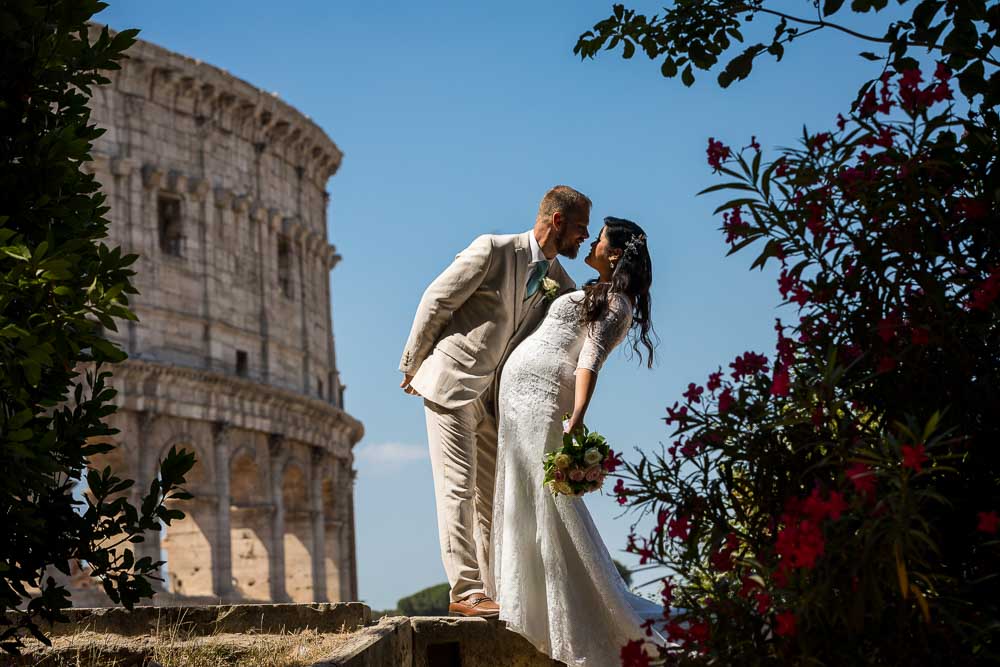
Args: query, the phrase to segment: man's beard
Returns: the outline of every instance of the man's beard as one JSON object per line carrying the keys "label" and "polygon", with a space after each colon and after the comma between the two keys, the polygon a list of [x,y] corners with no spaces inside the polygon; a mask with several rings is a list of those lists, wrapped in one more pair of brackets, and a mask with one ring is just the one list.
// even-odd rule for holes
{"label": "man's beard", "polygon": [[573,260],[577,257],[579,250],[581,244],[574,243],[564,238],[566,232],[566,228],[564,228],[561,234],[557,237],[558,247],[558,254]]}

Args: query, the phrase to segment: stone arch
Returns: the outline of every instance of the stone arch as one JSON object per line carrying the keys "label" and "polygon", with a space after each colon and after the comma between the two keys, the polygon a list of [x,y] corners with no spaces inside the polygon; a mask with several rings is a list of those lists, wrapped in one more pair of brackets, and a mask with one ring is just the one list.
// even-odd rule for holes
{"label": "stone arch", "polygon": [[262,466],[258,465],[256,452],[252,447],[244,445],[237,448],[229,461],[230,487],[230,534],[233,586],[234,591],[239,597],[249,600],[267,600],[270,595],[270,569],[271,517],[273,507],[265,491],[266,487]]}
{"label": "stone arch", "polygon": [[175,594],[194,597],[210,597],[214,595],[213,572],[214,541],[218,538],[217,499],[212,492],[212,472],[211,459],[206,456],[206,448],[202,446],[187,432],[176,432],[167,439],[153,465],[168,453],[172,446],[194,450],[197,461],[187,476],[185,486],[195,497],[177,505],[184,512],[185,518],[162,528],[161,557],[165,562],[164,577],[167,590]]}
{"label": "stone arch", "polygon": [[208,453],[207,448],[201,445],[193,435],[186,431],[174,431],[159,449],[157,456],[149,462],[154,467],[150,474],[150,478],[158,475],[159,462],[166,457],[171,448],[186,449],[194,452],[196,459],[195,464],[186,476],[185,487],[193,493],[197,490],[211,491],[214,487],[214,474],[212,457]]}
{"label": "stone arch", "polygon": [[281,480],[281,491],[285,530],[283,540],[285,563],[285,590],[290,599],[295,602],[311,602],[314,598],[312,575],[312,555],[313,550],[308,469],[295,459],[290,457],[283,466]]}

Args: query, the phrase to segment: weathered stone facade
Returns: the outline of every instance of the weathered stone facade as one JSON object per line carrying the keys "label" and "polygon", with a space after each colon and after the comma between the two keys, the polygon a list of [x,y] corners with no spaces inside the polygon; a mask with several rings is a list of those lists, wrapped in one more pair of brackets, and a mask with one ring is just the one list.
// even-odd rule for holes
{"label": "weathered stone facade", "polygon": [[343,410],[343,387],[337,374],[328,274],[341,257],[327,240],[327,182],[340,165],[341,151],[314,122],[282,101],[217,68],[145,42],[135,44],[121,70],[110,74],[111,83],[94,91],[92,120],[108,131],[97,141],[91,168],[104,188],[112,220],[109,243],[137,255],[135,284],[141,294],[130,300],[139,319],[107,334],[127,349],[130,359],[114,371],[120,409],[110,422],[121,431],[112,462],[117,471],[137,480],[135,496],[153,480],[159,459],[173,445],[193,449],[199,459],[187,485],[196,498],[182,505],[188,517],[138,546],[141,555],[166,558],[165,587],[169,598],[307,602],[357,600],[353,498],[353,447],[363,435],[362,425]]}

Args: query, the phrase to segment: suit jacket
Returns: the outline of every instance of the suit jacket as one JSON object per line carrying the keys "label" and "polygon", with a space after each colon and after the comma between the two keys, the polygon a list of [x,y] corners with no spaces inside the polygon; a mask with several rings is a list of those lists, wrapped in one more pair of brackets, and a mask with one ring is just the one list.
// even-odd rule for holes
{"label": "suit jacket", "polygon": [[[457,408],[476,400],[489,389],[504,361],[515,346],[539,324],[548,308],[540,290],[529,300],[524,299],[531,257],[529,232],[515,235],[482,235],[456,257],[452,264],[432,282],[423,294],[399,366],[402,372],[413,375],[411,386],[427,400],[447,408]],[[552,261],[547,275],[559,283],[561,293],[574,289],[575,285],[557,261]]]}

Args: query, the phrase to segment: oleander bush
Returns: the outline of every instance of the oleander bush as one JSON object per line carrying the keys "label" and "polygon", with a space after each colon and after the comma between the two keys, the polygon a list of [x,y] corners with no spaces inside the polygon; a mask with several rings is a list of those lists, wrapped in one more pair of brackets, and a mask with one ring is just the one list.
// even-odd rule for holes
{"label": "oleander bush", "polygon": [[[969,665],[1000,661],[1000,333],[1000,122],[996,110],[1000,89],[995,52],[1000,15],[996,2],[917,2],[910,20],[890,25],[882,41],[884,69],[826,131],[804,132],[797,146],[766,155],[754,137],[741,149],[714,137],[708,140],[708,163],[723,180],[704,193],[725,192],[732,198],[717,209],[730,253],[756,253],[752,267],[780,266],[778,289],[785,303],[773,352],[748,351],[689,387],[665,412],[671,440],[662,450],[629,463],[615,490],[620,503],[653,520],[652,531],[631,534],[628,547],[645,563],[673,573],[660,583],[664,604],[684,611],[653,625],[684,649],[674,657],[688,664]],[[577,49],[587,57],[603,46],[622,47],[627,58],[640,46],[650,58],[665,58],[664,76],[711,66],[738,36],[739,14],[768,16],[766,2],[678,1],[653,18],[616,6],[614,15],[582,36]],[[752,48],[735,58],[718,77],[724,87],[748,75],[753,58],[769,52],[781,59],[793,19],[772,11],[779,21],[772,47]],[[622,651],[625,665],[648,665],[648,659],[632,643]],[[828,24],[843,2],[812,3]],[[857,1],[851,11],[878,10],[887,3]],[[917,45],[932,53],[922,64],[907,53]]]}

